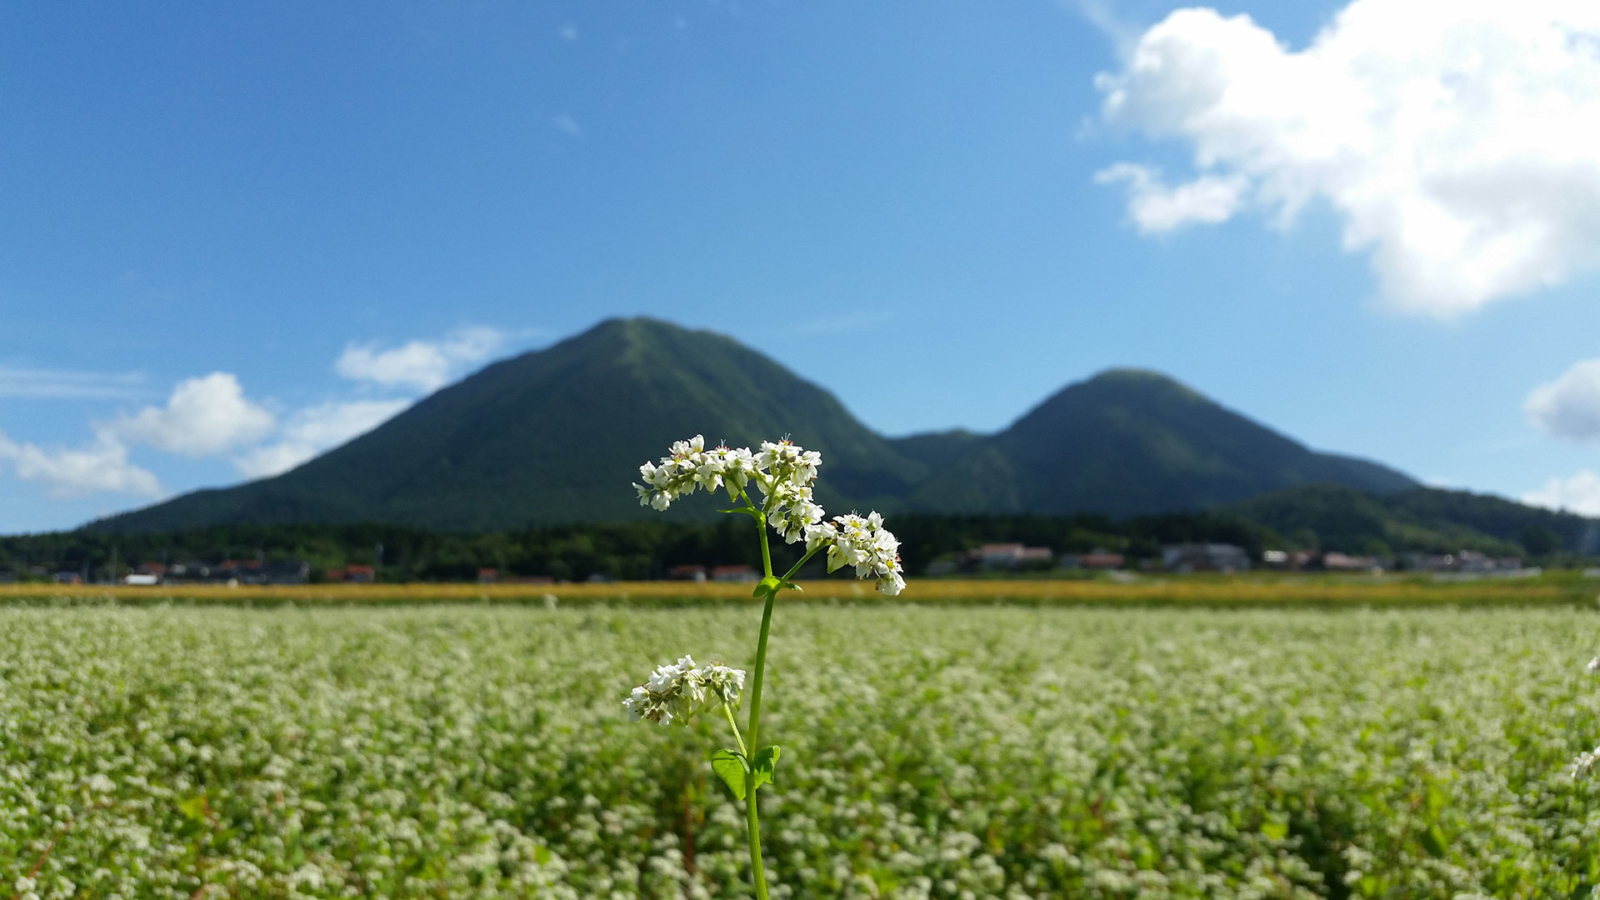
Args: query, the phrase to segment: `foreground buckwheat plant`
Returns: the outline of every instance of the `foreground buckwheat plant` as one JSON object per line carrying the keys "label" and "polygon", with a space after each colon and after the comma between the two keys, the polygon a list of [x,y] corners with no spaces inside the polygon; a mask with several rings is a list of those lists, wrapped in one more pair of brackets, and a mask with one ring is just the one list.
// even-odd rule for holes
{"label": "foreground buckwheat plant", "polygon": [[[875,578],[878,592],[894,597],[905,587],[896,541],[875,511],[864,517],[852,514],[825,521],[825,513],[812,496],[822,456],[785,440],[761,443],[759,451],[721,446],[706,451],[701,434],[690,439],[674,443],[658,465],[647,462],[639,468],[645,484],[634,484],[641,505],[665,511],[672,502],[702,489],[708,492],[725,489],[730,499],[741,505],[722,512],[749,515],[756,521],[765,575],[753,593],[764,605],[756,652],[747,727],[742,735],[732,711],[738,707],[746,673],[719,665],[697,667],[690,655],[656,669],[645,684],[635,687],[623,704],[634,721],[686,724],[697,712],[719,706],[733,732],[738,749],[717,750],[711,757],[712,768],[745,807],[752,878],[759,900],[768,898],[760,840],[757,789],[772,780],[781,748],[775,745],[757,749],[763,678],[774,600],[781,589],[801,590],[791,580],[815,554],[825,551],[829,573],[850,565],[858,578]],[[767,524],[790,544],[805,542],[805,554],[781,578],[773,573]],[[752,484],[762,496],[758,505],[749,493]]]}
{"label": "foreground buckwheat plant", "polygon": [[[1570,768],[1570,774],[1574,779],[1586,776],[1595,768],[1600,765],[1600,745],[1594,749],[1580,753],[1573,761]],[[1585,671],[1590,674],[1600,673],[1600,657],[1595,657],[1585,667]]]}

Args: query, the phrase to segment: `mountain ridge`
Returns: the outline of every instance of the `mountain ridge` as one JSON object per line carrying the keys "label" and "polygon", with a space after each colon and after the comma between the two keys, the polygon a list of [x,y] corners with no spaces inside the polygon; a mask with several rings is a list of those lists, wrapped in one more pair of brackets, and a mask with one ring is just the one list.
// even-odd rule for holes
{"label": "mountain ridge", "polygon": [[[1380,464],[1316,451],[1206,398],[1186,385],[1149,370],[1113,369],[1061,389],[1000,432],[985,435],[959,429],[887,439],[860,422],[830,392],[727,336],[648,318],[610,319],[550,347],[495,362],[424,399],[382,425],[281,475],[227,488],[206,489],[97,521],[86,527],[109,531],[168,531],[216,524],[373,521],[461,532],[579,521],[624,521],[648,516],[627,488],[640,462],[662,453],[669,442],[697,432],[738,445],[786,434],[825,455],[818,500],[829,508],[969,512],[1103,512],[1114,515],[1214,507],[1302,484],[1329,483],[1378,493],[1418,486],[1412,478]],[[712,516],[687,504],[668,515]]]}

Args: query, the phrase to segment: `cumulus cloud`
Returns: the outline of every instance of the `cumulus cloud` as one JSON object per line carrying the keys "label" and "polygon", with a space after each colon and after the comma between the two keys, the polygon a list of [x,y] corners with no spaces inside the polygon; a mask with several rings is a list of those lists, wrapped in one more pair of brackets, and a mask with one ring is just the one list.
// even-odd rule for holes
{"label": "cumulus cloud", "polygon": [[374,428],[410,405],[408,400],[337,402],[302,409],[286,422],[278,441],[254,449],[234,459],[235,466],[241,474],[253,479],[276,475],[298,466],[325,450],[339,445]]}
{"label": "cumulus cloud", "polygon": [[1122,71],[1099,75],[1105,120],[1160,138],[1177,138],[1193,148],[1197,179],[1169,188],[1147,169],[1111,167],[1099,179],[1128,183],[1132,218],[1145,231],[1169,230],[1185,223],[1221,221],[1252,205],[1286,227],[1309,202],[1327,202],[1342,220],[1345,250],[1368,251],[1384,295],[1404,310],[1445,319],[1600,267],[1600,145],[1591,136],[1600,115],[1600,3],[1584,0],[1354,0],[1303,50],[1292,51],[1247,16],[1224,17],[1212,9],[1180,9],[1141,35]]}
{"label": "cumulus cloud", "polygon": [[175,388],[165,407],[146,407],[133,416],[123,416],[109,427],[109,433],[128,441],[145,443],[164,451],[195,457],[218,453],[263,438],[275,428],[276,420],[272,413],[247,399],[236,377],[232,373],[215,372],[203,377],[185,380]]}
{"label": "cumulus cloud", "polygon": [[1520,499],[1526,504],[1568,511],[1588,516],[1600,516],[1600,476],[1588,469],[1566,478],[1552,478],[1540,489],[1522,494]]}
{"label": "cumulus cloud", "polygon": [[505,334],[497,329],[480,327],[460,330],[439,341],[412,341],[399,347],[380,350],[376,344],[349,344],[336,362],[336,372],[349,379],[369,382],[386,387],[402,387],[431,392],[447,384],[463,367],[486,359],[505,343]]}
{"label": "cumulus cloud", "polygon": [[0,459],[11,463],[19,479],[44,483],[52,497],[69,498],[106,491],[156,498],[163,493],[155,475],[129,462],[127,447],[112,434],[102,430],[93,443],[83,448],[48,450],[31,443],[17,444],[0,432]]}
{"label": "cumulus cloud", "polygon": [[1538,386],[1526,398],[1524,410],[1532,424],[1549,435],[1575,441],[1583,441],[1600,438],[1600,359],[1590,359],[1579,362],[1554,381]]}
{"label": "cumulus cloud", "polygon": [[1095,180],[1099,183],[1127,182],[1129,186],[1129,214],[1141,231],[1155,233],[1170,231],[1192,223],[1216,223],[1226,221],[1241,207],[1248,181],[1240,176],[1221,177],[1204,176],[1173,188],[1164,183],[1158,170],[1129,163],[1119,163],[1097,173]]}

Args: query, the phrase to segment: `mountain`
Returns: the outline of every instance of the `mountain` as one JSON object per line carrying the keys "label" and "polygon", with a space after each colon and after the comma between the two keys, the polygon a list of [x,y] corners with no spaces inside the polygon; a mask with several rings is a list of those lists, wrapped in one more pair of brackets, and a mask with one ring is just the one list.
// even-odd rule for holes
{"label": "mountain", "polygon": [[1468,550],[1507,555],[1565,552],[1589,556],[1600,550],[1600,522],[1576,514],[1532,507],[1494,496],[1422,487],[1384,494],[1372,494],[1330,485],[1309,485],[1259,496],[1227,507],[1223,512],[1269,529],[1284,537],[1290,546],[1309,546],[1380,555],[1409,551],[1451,553]]}
{"label": "mountain", "polygon": [[963,429],[954,429],[945,431],[922,433],[889,440],[890,445],[906,457],[915,460],[936,471],[958,460],[984,441],[987,436]]}
{"label": "mountain", "polygon": [[[376,429],[283,475],[231,488],[198,491],[158,505],[102,520],[91,527],[122,531],[162,531],[230,523],[383,522],[447,530],[492,530],[541,523],[588,520],[611,521],[660,515],[638,506],[632,487],[640,463],[664,454],[670,442],[698,433],[737,446],[790,434],[796,442],[824,453],[827,477],[820,483],[819,501],[841,508],[890,504],[930,472],[928,465],[907,457],[852,417],[832,395],[728,337],[647,319],[611,320],[549,348],[499,362],[428,397]],[[668,515],[714,516],[715,501],[685,504]]]}
{"label": "mountain", "polygon": [[1412,478],[1375,463],[1315,451],[1219,405],[1168,377],[1143,370],[1111,370],[1059,391],[1002,432],[971,447],[914,491],[908,505],[926,511],[1063,513],[1091,510],[1119,516],[1175,510],[1212,508],[1296,485],[1326,483],[1380,494],[1419,486]]}
{"label": "mountain", "polygon": [[[96,531],[155,532],[235,524],[380,522],[439,530],[480,531],[576,521],[620,521],[658,515],[639,507],[629,486],[641,461],[661,455],[671,441],[697,433],[738,446],[787,434],[826,458],[818,499],[830,509],[921,510],[939,512],[1097,512],[1115,515],[1211,508],[1294,486],[1323,483],[1382,493],[1417,487],[1409,477],[1372,462],[1314,452],[1156,373],[1116,370],[1067,387],[997,435],[952,431],[886,439],[861,424],[830,393],[725,336],[643,318],[608,321],[547,349],[503,360],[427,398],[370,432],[282,475],[234,487],[194,492],[154,506],[90,523]],[[671,517],[712,518],[713,502],[675,506]]]}

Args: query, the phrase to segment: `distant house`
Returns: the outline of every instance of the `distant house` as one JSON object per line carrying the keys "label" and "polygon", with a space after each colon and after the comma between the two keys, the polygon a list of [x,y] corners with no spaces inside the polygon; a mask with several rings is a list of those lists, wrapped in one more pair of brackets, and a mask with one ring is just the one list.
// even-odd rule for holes
{"label": "distant house", "polygon": [[1262,562],[1269,567],[1278,569],[1287,568],[1289,564],[1289,552],[1282,550],[1264,550],[1262,554]]}
{"label": "distant house", "polygon": [[135,570],[135,574],[155,576],[158,580],[166,576],[168,569],[167,565],[160,563],[147,563],[140,564]]}
{"label": "distant house", "polygon": [[345,568],[345,580],[351,583],[373,583],[375,579],[375,567],[368,565],[350,565]]}
{"label": "distant house", "polygon": [[705,566],[689,564],[674,566],[667,570],[666,577],[671,580],[682,580],[702,583],[707,580],[707,572]]}
{"label": "distant house", "polygon": [[1123,568],[1125,564],[1125,558],[1123,554],[1109,552],[1097,549],[1093,552],[1077,557],[1080,568],[1105,570]]}
{"label": "distant house", "polygon": [[996,543],[982,545],[975,553],[977,561],[985,569],[1017,569],[1025,567],[1047,567],[1052,559],[1052,551],[1046,547],[1029,547],[1019,543]]}
{"label": "distant house", "polygon": [[716,566],[711,570],[710,577],[713,582],[752,582],[760,580],[755,571],[749,565],[725,565],[723,566]]}
{"label": "distant house", "polygon": [[124,577],[124,584],[131,586],[155,586],[159,584],[160,580],[158,576],[151,574],[143,574],[135,572]]}
{"label": "distant house", "polygon": [[1355,572],[1382,572],[1382,567],[1376,557],[1351,555],[1339,552],[1328,552],[1323,554],[1321,562],[1322,568],[1328,571]]}
{"label": "distant house", "polygon": [[1170,544],[1162,549],[1162,563],[1167,570],[1175,572],[1244,572],[1250,569],[1249,557],[1244,549],[1235,545],[1215,543]]}
{"label": "distant house", "polygon": [[288,585],[303,584],[309,581],[310,573],[310,563],[297,560],[291,561],[269,562],[256,566],[248,580],[251,583],[269,585]]}
{"label": "distant house", "polygon": [[170,565],[163,580],[176,583],[225,582],[232,577],[232,570],[224,567],[220,564],[191,560]]}
{"label": "distant house", "polygon": [[83,584],[82,576],[77,572],[65,571],[57,571],[54,576],[54,582],[60,584]]}
{"label": "distant house", "polygon": [[986,568],[1013,568],[1018,564],[1024,549],[1024,545],[1020,543],[994,543],[982,545],[978,550],[976,555],[979,563]]}
{"label": "distant house", "polygon": [[477,582],[481,584],[490,584],[495,583],[498,579],[498,569],[490,567],[485,567],[477,569]]}

